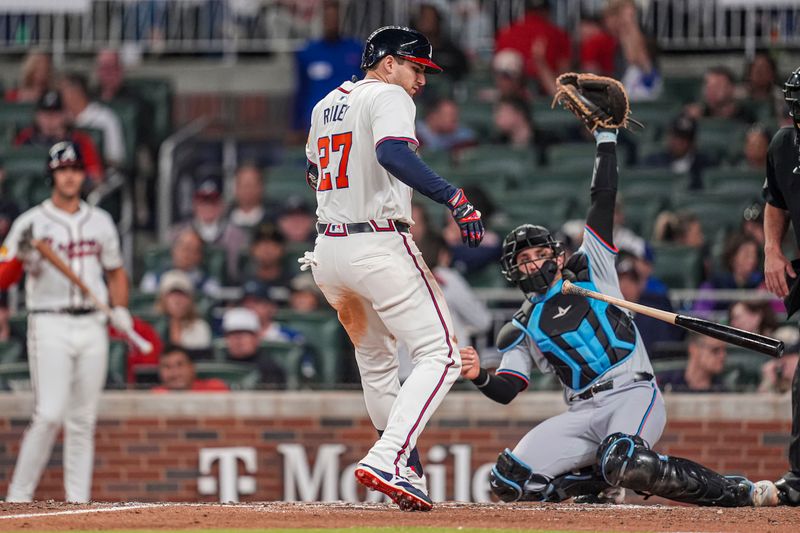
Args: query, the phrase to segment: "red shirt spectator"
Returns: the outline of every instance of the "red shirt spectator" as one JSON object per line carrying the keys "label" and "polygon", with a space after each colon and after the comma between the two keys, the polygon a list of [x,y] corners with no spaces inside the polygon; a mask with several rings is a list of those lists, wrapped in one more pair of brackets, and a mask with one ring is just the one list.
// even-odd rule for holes
{"label": "red shirt spectator", "polygon": [[127,336],[109,325],[109,336],[111,340],[123,340],[128,341],[127,374],[127,381],[130,385],[136,383],[135,369],[140,366],[153,366],[158,365],[163,348],[163,342],[154,328],[147,322],[135,316],[133,318],[134,325],[133,326],[134,331],[152,344],[153,348],[149,354],[144,353],[128,340]]}
{"label": "red shirt spectator", "polygon": [[544,56],[548,66],[556,75],[567,70],[571,59],[571,44],[568,34],[549,20],[549,9],[546,2],[542,0],[528,0],[528,9],[523,19],[514,23],[497,34],[495,46],[496,52],[506,49],[513,49],[519,51],[525,59],[525,69],[528,76],[535,79],[539,79],[539,73],[532,50],[535,42],[542,40],[546,46]]}
{"label": "red shirt spectator", "polygon": [[615,38],[604,30],[599,22],[594,19],[583,19],[580,25],[580,48],[579,52],[580,66],[580,72],[591,72],[598,75],[613,76],[615,68],[615,58],[618,44]]}

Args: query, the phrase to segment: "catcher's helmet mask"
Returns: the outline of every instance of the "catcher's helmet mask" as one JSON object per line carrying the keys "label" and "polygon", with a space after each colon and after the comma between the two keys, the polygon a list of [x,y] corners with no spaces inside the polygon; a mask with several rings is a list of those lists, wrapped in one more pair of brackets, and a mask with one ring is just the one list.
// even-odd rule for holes
{"label": "catcher's helmet mask", "polygon": [[[558,258],[565,254],[562,243],[555,240],[547,229],[537,225],[525,224],[516,228],[507,235],[503,242],[502,267],[501,271],[505,278],[516,286],[526,294],[536,293],[541,294],[546,293],[561,268],[558,264]],[[552,255],[539,264],[532,260],[518,261],[520,252],[530,248],[548,248],[552,251]]]}
{"label": "catcher's helmet mask", "polygon": [[362,56],[361,69],[366,71],[373,67],[384,57],[390,55],[419,64],[425,67],[425,74],[441,73],[443,69],[432,60],[432,46],[429,40],[421,33],[406,27],[398,26],[384,26],[374,31],[367,39]]}

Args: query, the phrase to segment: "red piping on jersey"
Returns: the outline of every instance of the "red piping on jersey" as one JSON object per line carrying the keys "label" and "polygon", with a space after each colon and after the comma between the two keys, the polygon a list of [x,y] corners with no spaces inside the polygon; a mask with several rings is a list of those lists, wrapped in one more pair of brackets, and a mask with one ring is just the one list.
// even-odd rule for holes
{"label": "red piping on jersey", "polygon": [[0,289],[6,289],[13,284],[18,282],[22,277],[23,271],[23,264],[21,260],[15,257],[8,261],[0,262]]}
{"label": "red piping on jersey", "polygon": [[368,83],[372,83],[380,81],[381,80],[369,80],[367,81],[366,81],[360,85],[358,85],[349,91],[345,90],[340,86],[336,89],[345,94],[350,94],[355,88],[359,87]]}
{"label": "red piping on jersey", "polygon": [[495,372],[496,375],[505,375],[516,378],[523,382],[524,382],[524,386],[523,390],[527,389],[529,385],[529,380],[521,373],[506,369],[502,369]]}
{"label": "red piping on jersey", "polygon": [[445,321],[435,297],[433,290],[418,263],[416,258],[410,248],[405,235],[400,233],[405,247],[415,266],[422,278],[425,284],[445,333],[445,337],[448,348],[448,357],[449,361],[445,366],[444,371],[432,393],[429,396],[414,424],[408,434],[402,446],[398,452],[394,463],[396,476],[400,474],[398,462],[408,446],[411,436],[418,426],[427,409],[440,389],[450,369],[455,363],[452,355],[453,351],[453,347],[450,340],[450,334]]}
{"label": "red piping on jersey", "polygon": [[375,148],[377,149],[384,141],[391,140],[398,140],[408,142],[418,147],[420,143],[416,139],[405,137],[388,136],[383,138],[382,138],[376,143]]}
{"label": "red piping on jersey", "polygon": [[618,248],[611,245],[602,239],[596,231],[587,224],[586,228],[590,233],[592,235],[606,248],[613,253],[618,253]]}

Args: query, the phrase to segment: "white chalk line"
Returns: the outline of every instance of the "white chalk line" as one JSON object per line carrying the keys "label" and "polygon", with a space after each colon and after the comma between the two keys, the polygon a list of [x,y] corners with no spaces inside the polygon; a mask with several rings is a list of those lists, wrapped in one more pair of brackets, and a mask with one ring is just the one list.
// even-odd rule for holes
{"label": "white chalk line", "polygon": [[35,513],[29,513],[9,515],[0,515],[0,519],[19,519],[36,518],[56,516],[84,514],[111,512],[117,512],[130,510],[143,509],[163,506],[163,504],[155,503],[151,504],[137,504],[93,509],[93,508],[59,511]]}

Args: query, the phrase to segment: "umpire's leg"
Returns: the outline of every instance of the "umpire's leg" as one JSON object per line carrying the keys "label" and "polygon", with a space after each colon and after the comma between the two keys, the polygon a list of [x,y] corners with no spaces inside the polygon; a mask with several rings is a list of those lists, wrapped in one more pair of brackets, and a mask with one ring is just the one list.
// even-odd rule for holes
{"label": "umpire's leg", "polygon": [[788,456],[790,467],[790,471],[786,474],[776,484],[779,489],[779,493],[782,503],[790,505],[800,505],[800,363],[795,370],[792,386],[792,434],[789,446]]}

